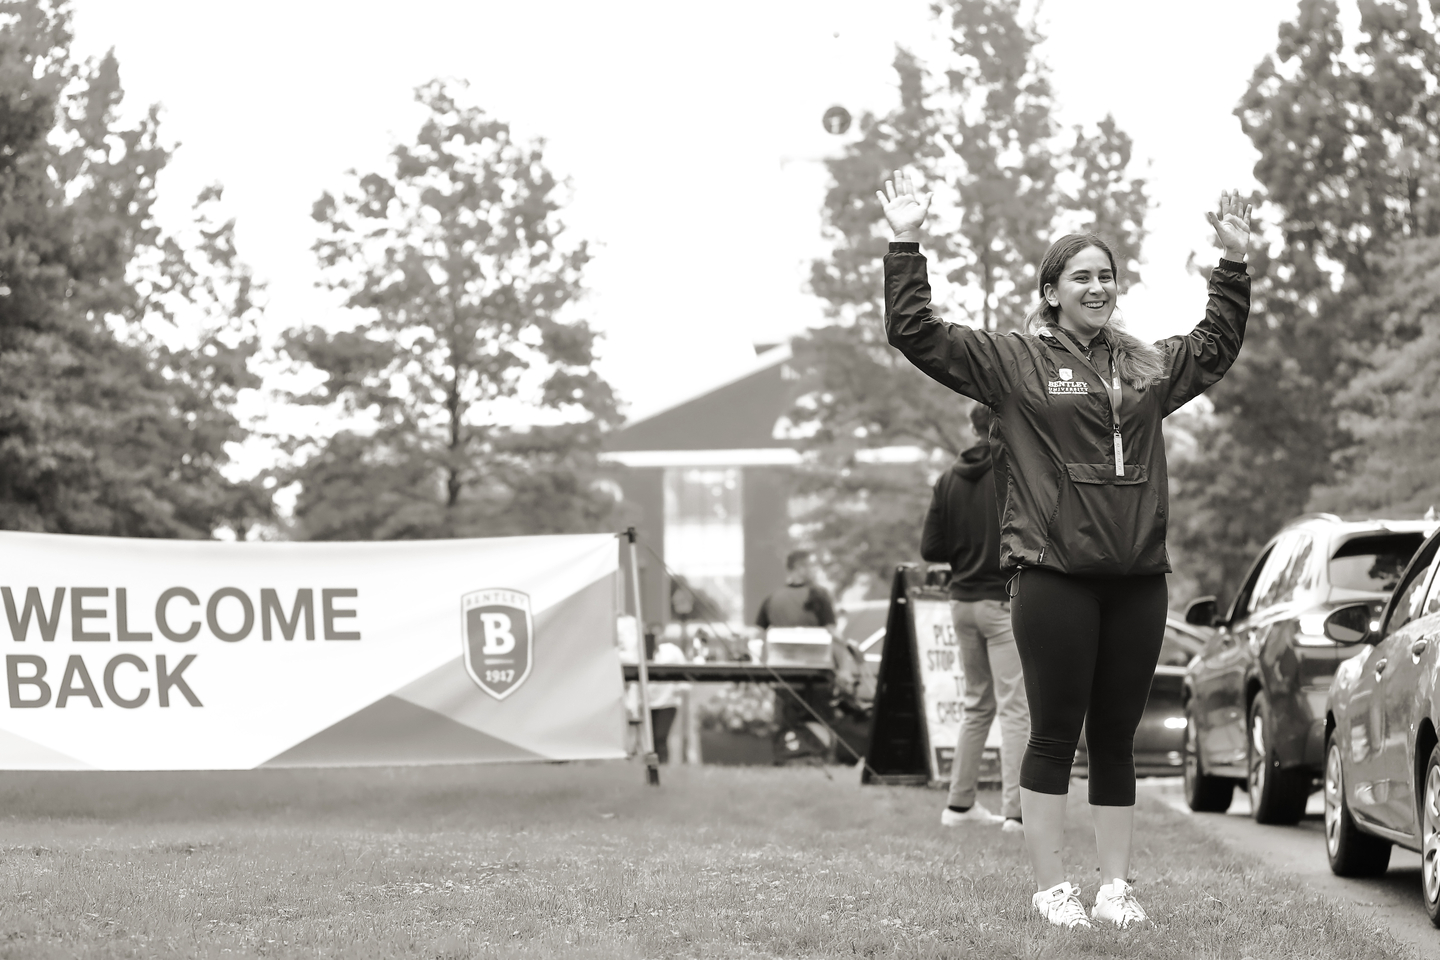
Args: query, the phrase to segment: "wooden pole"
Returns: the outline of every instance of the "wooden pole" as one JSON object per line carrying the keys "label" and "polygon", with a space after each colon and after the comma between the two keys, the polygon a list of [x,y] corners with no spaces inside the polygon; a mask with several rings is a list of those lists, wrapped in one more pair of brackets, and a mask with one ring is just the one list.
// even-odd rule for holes
{"label": "wooden pole", "polygon": [[629,546],[629,563],[632,587],[632,593],[638,638],[637,674],[641,717],[641,747],[647,769],[647,782],[653,786],[660,786],[658,755],[655,751],[653,723],[649,705],[647,655],[639,573],[635,526],[627,528],[626,535]]}

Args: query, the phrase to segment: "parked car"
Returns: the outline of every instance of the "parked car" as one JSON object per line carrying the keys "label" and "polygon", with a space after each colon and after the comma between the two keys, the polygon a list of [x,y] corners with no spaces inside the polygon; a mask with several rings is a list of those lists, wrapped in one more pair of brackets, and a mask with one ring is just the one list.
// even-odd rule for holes
{"label": "parked car", "polygon": [[1226,611],[1220,614],[1214,597],[1200,598],[1188,607],[1185,620],[1192,624],[1216,627],[1214,636],[1185,673],[1183,694],[1186,723],[1183,770],[1186,800],[1193,811],[1228,810],[1236,783],[1248,788],[1253,818],[1260,823],[1293,824],[1300,819],[1325,765],[1325,706],[1332,676],[1353,649],[1325,633],[1326,619],[1342,606],[1368,610],[1370,618],[1377,618],[1406,565],[1435,524],[1427,521],[1345,520],[1329,515],[1311,515],[1291,522],[1262,549]]}
{"label": "parked car", "polygon": [[1325,717],[1326,749],[1324,784],[1326,845],[1331,871],[1342,876],[1378,875],[1387,869],[1393,843],[1422,853],[1421,881],[1424,903],[1432,923],[1440,927],[1440,742],[1436,733],[1440,714],[1440,580],[1437,576],[1440,533],[1430,537],[1412,559],[1378,622],[1370,621],[1368,605],[1343,606],[1325,619],[1325,632],[1338,642],[1362,642],[1360,651],[1340,665],[1331,684]]}
{"label": "parked car", "polygon": [[[1174,616],[1167,616],[1164,638],[1158,663],[1144,712],[1134,739],[1134,758],[1137,777],[1174,776],[1182,770],[1186,723],[1184,712],[1183,683],[1187,666],[1204,648],[1212,632],[1209,628],[1193,626]],[[1085,737],[1082,735],[1072,771],[1076,775],[1084,775],[1088,770],[1088,756]]]}

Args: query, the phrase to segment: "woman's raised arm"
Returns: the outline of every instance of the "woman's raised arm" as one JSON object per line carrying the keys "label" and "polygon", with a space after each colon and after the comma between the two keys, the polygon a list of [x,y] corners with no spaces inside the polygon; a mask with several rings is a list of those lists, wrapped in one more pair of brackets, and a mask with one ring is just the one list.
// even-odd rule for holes
{"label": "woman's raised arm", "polygon": [[919,233],[933,196],[917,191],[911,177],[897,170],[893,180],[885,181],[885,190],[876,192],[895,238],[885,259],[885,324],[888,342],[901,351],[912,364],[939,383],[963,395],[992,406],[997,405],[1009,389],[1005,365],[1001,357],[998,339],[990,333],[943,321],[933,314],[925,257],[919,251]]}
{"label": "woman's raised arm", "polygon": [[1221,193],[1217,212],[1207,212],[1206,216],[1224,249],[1224,257],[1212,272],[1205,316],[1187,336],[1172,338],[1162,344],[1170,349],[1171,369],[1165,415],[1169,414],[1220,380],[1234,362],[1242,345],[1250,306],[1250,281],[1245,264],[1251,232],[1251,206],[1242,202],[1238,192]]}

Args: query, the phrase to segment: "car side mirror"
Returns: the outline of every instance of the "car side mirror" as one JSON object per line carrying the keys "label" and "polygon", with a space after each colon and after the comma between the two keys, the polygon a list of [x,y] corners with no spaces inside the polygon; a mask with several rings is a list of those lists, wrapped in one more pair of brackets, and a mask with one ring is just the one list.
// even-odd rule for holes
{"label": "car side mirror", "polygon": [[1217,599],[1215,596],[1205,596],[1192,601],[1187,607],[1184,617],[1185,622],[1192,625],[1207,627],[1213,627],[1217,625],[1219,618]]}
{"label": "car side mirror", "polygon": [[1370,635],[1371,612],[1368,604],[1354,604],[1336,610],[1326,617],[1323,623],[1323,632],[1326,637],[1340,644],[1354,644],[1366,640]]}

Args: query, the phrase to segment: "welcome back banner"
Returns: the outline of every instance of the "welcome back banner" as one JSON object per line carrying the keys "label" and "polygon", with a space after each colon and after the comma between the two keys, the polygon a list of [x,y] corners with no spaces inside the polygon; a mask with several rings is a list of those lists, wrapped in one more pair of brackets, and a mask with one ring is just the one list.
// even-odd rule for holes
{"label": "welcome back banner", "polygon": [[609,534],[388,543],[218,543],[0,533],[0,636],[6,678],[0,720],[0,769],[204,769],[611,758],[624,757],[623,683],[616,645],[617,545]]}

